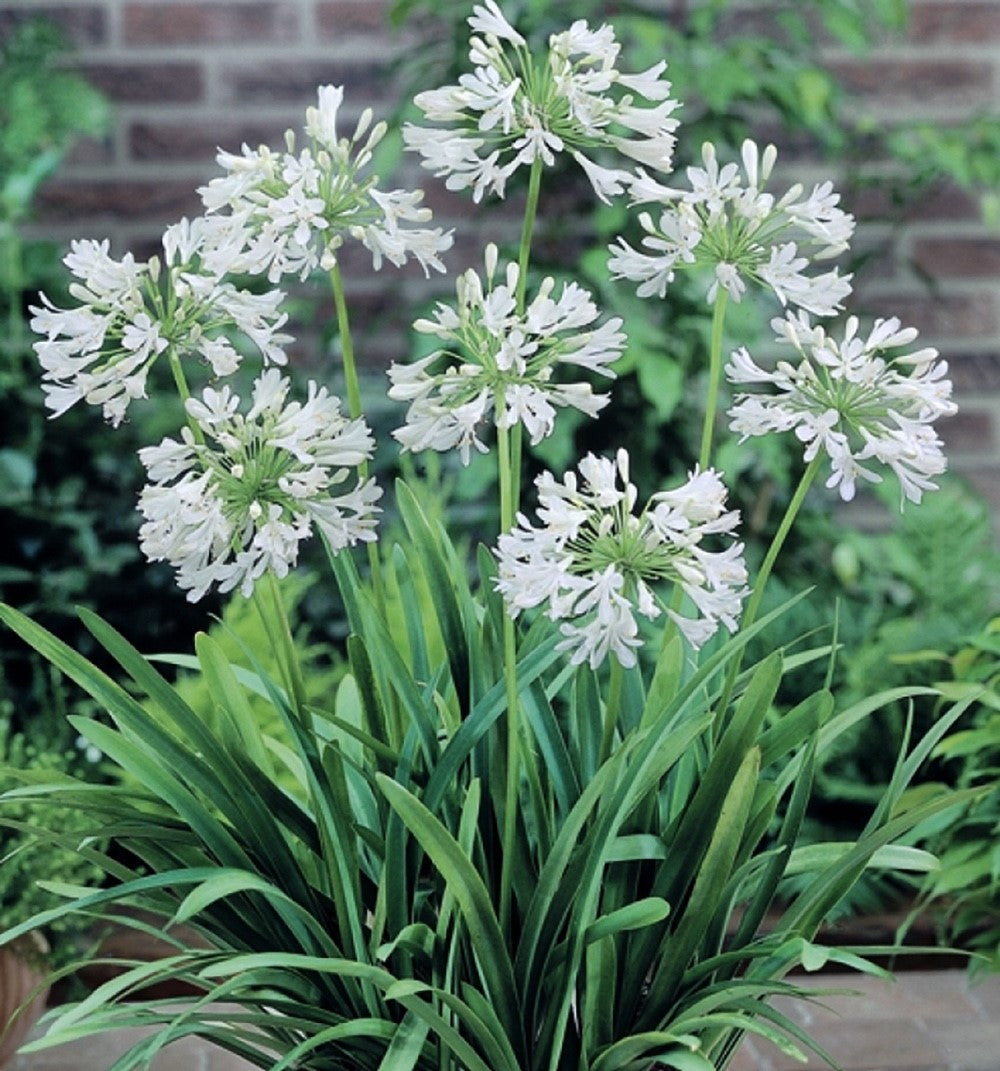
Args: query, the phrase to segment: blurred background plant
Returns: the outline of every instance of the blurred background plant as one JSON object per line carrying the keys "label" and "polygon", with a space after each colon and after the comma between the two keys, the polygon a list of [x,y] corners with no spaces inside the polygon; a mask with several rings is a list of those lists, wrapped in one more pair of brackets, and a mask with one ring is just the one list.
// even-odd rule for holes
{"label": "blurred background plant", "polygon": [[[106,99],[79,76],[63,67],[68,47],[58,28],[41,17],[18,24],[0,48],[0,323],[0,425],[4,429],[0,452],[0,597],[27,607],[59,635],[88,653],[98,653],[72,612],[74,604],[94,607],[149,649],[186,645],[195,627],[207,619],[203,609],[193,610],[175,590],[169,571],[150,568],[141,559],[136,542],[137,520],[134,507],[141,472],[134,448],[141,438],[153,438],[158,419],[171,426],[171,414],[146,412],[142,429],[121,428],[113,433],[83,411],[67,413],[68,435],[49,436],[29,322],[29,309],[41,288],[57,301],[64,299],[68,276],[60,260],[65,251],[53,242],[24,236],[37,193],[81,137],[100,137],[109,131],[110,113]],[[3,636],[0,657],[8,696],[16,697],[16,718],[23,722],[59,702],[31,657]]]}
{"label": "blurred background plant", "polygon": [[[947,665],[965,666],[971,649],[968,637],[977,635],[1000,601],[1000,562],[991,515],[983,500],[957,479],[950,479],[936,492],[894,519],[891,528],[868,533],[847,527],[830,514],[817,511],[803,519],[802,537],[786,565],[786,578],[775,581],[764,604],[772,609],[789,597],[796,574],[825,581],[781,619],[781,634],[791,651],[801,642],[814,643],[831,604],[837,603],[837,649],[830,677],[844,703],[860,702],[874,684],[887,689],[933,685]],[[928,690],[928,694],[884,705],[876,716],[862,720],[839,740],[817,775],[817,790],[805,828],[817,841],[855,832],[881,796],[891,775],[891,755],[910,725],[915,736],[927,731],[940,714],[941,698]],[[856,887],[840,907],[842,915],[882,912],[913,901],[918,884],[872,872]],[[787,709],[821,684],[829,666],[817,663],[801,668],[779,697],[779,708]],[[928,784],[943,782],[970,788],[968,773],[939,747],[921,777]],[[939,820],[934,839],[942,849],[949,825],[959,817],[953,811]],[[893,491],[881,491],[889,516]]]}
{"label": "blurred background plant", "polygon": [[[966,788],[981,788],[979,799],[943,813],[918,833],[923,846],[940,856],[940,870],[927,876],[921,887],[917,910],[928,909],[939,928],[941,942],[969,949],[978,955],[969,963],[973,971],[1000,970],[1000,618],[994,617],[983,627],[945,645],[913,654],[911,664],[919,664],[924,671],[945,671],[947,675],[938,683],[943,703],[973,694],[978,701],[962,728],[941,740],[934,753],[950,783]],[[933,790],[927,786],[911,790],[910,801],[916,793]]]}

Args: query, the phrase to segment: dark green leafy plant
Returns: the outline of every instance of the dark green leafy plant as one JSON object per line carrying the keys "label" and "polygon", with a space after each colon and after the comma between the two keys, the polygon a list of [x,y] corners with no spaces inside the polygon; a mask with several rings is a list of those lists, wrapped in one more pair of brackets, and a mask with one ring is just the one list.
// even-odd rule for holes
{"label": "dark green leafy plant", "polygon": [[939,920],[944,940],[977,953],[970,963],[972,971],[1000,970],[1000,689],[1000,619],[994,619],[983,629],[954,647],[926,650],[920,658],[921,666],[948,669],[949,676],[937,685],[945,699],[973,698],[976,704],[933,752],[951,781],[964,789],[979,789],[979,796],[958,807],[944,812],[922,830],[921,843],[940,854],[941,869],[922,883],[918,908],[932,912]]}
{"label": "dark green leafy plant", "polygon": [[[6,805],[0,830],[0,928],[16,925],[59,904],[61,898],[47,889],[45,883],[60,882],[81,887],[101,881],[103,871],[78,851],[79,841],[90,824],[79,814],[43,799],[30,800],[30,790],[27,798]],[[23,781],[25,786],[74,776],[80,783],[99,782],[108,776],[100,754],[81,740],[65,719],[70,701],[65,687],[56,680],[45,683],[45,695],[62,701],[48,704],[44,712],[18,729],[11,699],[0,699],[0,777],[7,786]],[[41,930],[47,945],[46,964],[53,969],[80,958],[90,921],[81,916],[57,918]],[[75,709],[82,712],[84,706],[77,701]]]}

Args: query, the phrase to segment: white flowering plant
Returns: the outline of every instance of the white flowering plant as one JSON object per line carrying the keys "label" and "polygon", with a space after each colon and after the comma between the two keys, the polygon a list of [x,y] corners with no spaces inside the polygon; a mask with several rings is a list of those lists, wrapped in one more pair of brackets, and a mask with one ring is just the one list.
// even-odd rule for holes
{"label": "white flowering plant", "polygon": [[[406,405],[394,437],[401,450],[491,454],[498,474],[500,530],[470,564],[412,486],[396,483],[399,540],[380,547],[378,521],[386,496],[369,471],[377,444],[365,418],[339,254],[346,241],[362,242],[373,260],[443,272],[453,235],[433,225],[417,191],[383,190],[369,169],[384,128],[366,110],[349,138],[338,133],[342,90],[323,86],[305,121],[306,146],[219,153],[223,174],[201,190],[205,213],[166,231],[161,259],[113,258],[107,243],[77,242],[65,261],[76,278],[68,310],[42,298],[33,315],[44,390],[54,416],[84,401],[119,423],[159,360],[169,365],[187,417],[178,433],[142,449],[141,550],[168,563],[191,601],[214,589],[254,600],[280,673],[268,673],[253,648],[235,665],[207,635],[174,661],[200,673],[218,715],[206,725],[150,660],[89,611],[81,617],[127,678],[121,685],[10,606],[0,617],[98,702],[108,717],[75,720],[79,733],[130,775],[118,787],[29,780],[3,799],[60,801],[91,820],[76,849],[108,875],[101,891],[53,885],[65,904],[5,932],[4,942],[53,916],[77,913],[144,927],[151,916],[172,947],[160,961],[131,965],[78,1004],[54,1009],[35,1049],[120,1025],[152,1026],[114,1066],[143,1067],[169,1041],[196,1033],[264,1068],[474,1071],[711,1071],[725,1067],[748,1034],[798,1055],[823,1051],[771,1000],[801,994],[790,971],[832,963],[877,972],[858,952],[817,943],[820,924],[868,867],[928,871],[935,859],[907,844],[907,834],[962,794],[903,794],[920,765],[970,700],[956,703],[920,742],[905,741],[889,787],[856,841],[802,845],[800,833],[815,771],[836,739],[882,706],[927,689],[891,689],[844,707],[827,687],[786,711],[775,700],[784,675],[836,656],[835,637],[744,666],[744,651],[783,611],[759,612],[776,557],[818,475],[845,500],[888,470],[916,502],[945,467],[933,422],[952,411],[945,364],[894,318],[827,331],[850,292],[850,277],[813,264],[846,248],[854,225],[829,184],[767,193],[777,154],[745,142],[736,162],[710,144],[679,186],[671,178],[678,109],[663,64],[623,74],[614,30],[577,21],[537,55],[493,0],[471,12],[470,74],[416,99],[426,121],[404,127],[403,140],[448,187],[484,202],[503,197],[516,170],[528,174],[520,244],[508,263],[493,244],[457,278],[456,295],[413,325],[437,347],[419,360],[389,367],[389,398]],[[531,247],[547,167],[568,154],[598,196],[640,208],[641,249],[619,239],[609,251],[608,273],[655,301],[681,270],[701,271],[712,322],[704,425],[697,463],[679,485],[638,491],[624,449],[522,484],[524,441],[542,443],[567,407],[598,420],[628,334],[578,283],[536,278]],[[804,448],[805,471],[759,569],[752,576],[715,453],[724,377],[737,389],[728,420],[741,439],[792,431]],[[323,540],[348,623],[348,674],[326,704],[310,699],[278,588],[310,535]],[[282,282],[324,274],[333,288],[347,404],[313,381],[297,392]],[[725,360],[726,309],[754,289],[776,304],[777,363],[738,348]],[[148,984],[183,981],[181,1003],[144,997]],[[249,361],[261,366],[245,399],[230,377]],[[274,708],[266,732],[248,697]],[[782,900],[782,878],[795,874],[795,893]]]}

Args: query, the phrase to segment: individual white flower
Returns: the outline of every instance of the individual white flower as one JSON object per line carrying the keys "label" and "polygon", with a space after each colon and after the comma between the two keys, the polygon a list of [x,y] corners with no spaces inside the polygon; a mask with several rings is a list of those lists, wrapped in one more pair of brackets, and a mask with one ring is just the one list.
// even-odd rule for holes
{"label": "individual white flower", "polygon": [[[597,668],[610,652],[625,668],[634,665],[640,641],[638,618],[654,619],[662,613],[653,590],[665,580],[679,586],[693,606],[693,617],[668,607],[667,612],[694,647],[700,647],[722,625],[735,632],[747,581],[741,544],[730,540],[740,516],[725,508],[726,491],[718,473],[695,470],[679,488],[654,494],[641,512],[636,513],[637,489],[629,480],[629,457],[622,449],[613,461],[589,455],[560,482],[546,471],[536,481],[538,527],[519,514],[517,527],[499,537],[497,590],[503,595],[510,616],[547,603],[547,616],[561,622],[561,649],[571,652],[571,661]],[[721,540],[721,549],[707,549],[705,540]]]}
{"label": "individual white flower", "polygon": [[918,337],[916,329],[902,328],[898,318],[877,319],[867,336],[859,333],[859,319],[850,316],[841,339],[830,336],[801,312],[771,321],[780,342],[794,346],[796,361],[779,360],[772,370],[758,365],[744,347],[734,352],[725,372],[734,385],[768,385],[773,391],[739,394],[730,412],[732,430],[746,437],[791,430],[805,445],[805,460],[812,461],[822,449],[829,457],[832,471],[826,486],[837,487],[843,500],[853,499],[858,481],[881,482],[881,474],[867,462],[875,461],[890,468],[899,479],[903,497],[917,503],[946,467],[941,444],[930,425],[938,418],[955,413],[946,362],[937,360],[937,351],[929,347],[910,353],[895,352],[908,346]]}
{"label": "individual white flower", "polygon": [[164,258],[137,264],[129,253],[119,261],[110,256],[108,242],[77,241],[63,261],[77,279],[69,288],[79,306],[60,310],[42,293],[40,306],[32,307],[31,329],[44,337],[33,345],[43,370],[42,385],[47,406],[56,417],[78,401],[101,406],[106,419],[116,426],[122,421],[132,400],[145,396],[148,375],[156,360],[168,351],[181,360],[199,356],[210,365],[214,375],[229,375],[239,366],[242,356],[228,335],[240,335],[257,349],[265,363],[284,364],[291,336],[280,331],[288,319],[282,308],[284,294],[278,290],[256,295],[236,287],[224,277],[241,254],[244,239],[236,229],[202,219],[184,220],[166,230],[163,239]]}
{"label": "individual white flower", "polygon": [[595,150],[608,149],[660,171],[670,171],[677,121],[672,115],[679,103],[670,98],[670,83],[662,78],[666,62],[634,75],[623,74],[615,66],[620,48],[610,25],[593,30],[581,19],[566,31],[551,35],[547,55],[539,62],[493,0],[475,6],[468,22],[475,35],[470,40],[471,73],[462,74],[458,83],[418,94],[415,101],[431,126],[407,124],[402,131],[407,147],[422,154],[424,167],[445,178],[448,189],[470,189],[477,203],[487,191],[503,198],[508,179],[519,168],[539,160],[551,167],[560,153],[569,152],[582,167],[599,198],[605,201],[624,192],[636,177],[634,171],[603,166],[593,159]]}
{"label": "individual white flower", "polygon": [[639,296],[663,296],[677,269],[706,268],[712,273],[707,299],[712,302],[722,286],[734,301],[740,301],[750,281],[769,287],[783,305],[797,306],[819,316],[833,315],[851,291],[850,278],[834,270],[810,275],[811,261],[835,256],[846,249],[854,228],[854,218],[838,207],[839,199],[829,182],[818,184],[804,200],[802,186],[796,183],[778,200],[764,190],[777,157],[773,145],[761,152],[755,142],[746,139],[742,148],[742,169],[733,161],[720,166],[713,144],[702,145],[702,166],[687,168],[689,189],[667,187],[644,173],[631,187],[632,203],[660,204],[659,219],[646,210],[637,217],[644,234],[638,251],[621,237],[610,248],[609,267],[615,277],[637,282]]}
{"label": "individual white flower", "polygon": [[613,379],[610,365],[620,356],[626,340],[618,317],[592,327],[600,314],[590,295],[574,282],[563,284],[557,293],[555,280],[547,277],[521,315],[517,310],[518,265],[510,262],[498,279],[496,246],[486,249],[485,282],[470,268],[457,281],[457,306],[438,304],[433,318],[416,321],[415,330],[437,337],[442,347],[415,363],[390,365],[390,398],[410,403],[404,426],[393,433],[407,451],[458,449],[465,464],[474,450],[486,451],[479,430],[488,420],[505,429],[522,423],[533,445],[552,433],[557,408],[573,407],[592,417],[608,402],[608,397],[594,393],[588,381],[561,382],[554,377],[560,369],[579,368]]}
{"label": "individual white flower", "polygon": [[425,226],[431,219],[431,210],[420,206],[423,192],[403,190],[380,191],[377,175],[367,174],[374,150],[386,132],[386,123],[373,123],[371,110],[364,111],[350,138],[338,135],[338,113],[343,101],[343,87],[326,85],[318,89],[318,104],[307,110],[304,131],[310,144],[297,152],[294,131],[286,132],[286,150],[278,154],[264,145],[255,150],[244,144],[239,155],[221,151],[216,158],[225,173],[199,190],[207,214],[235,221],[247,236],[237,270],[266,275],[274,283],[287,274],[305,278],[316,269],[331,270],[346,239],[353,236],[371,251],[376,271],[385,258],[398,267],[414,258],[426,272],[445,270],[440,255],[452,245],[451,232]]}
{"label": "individual white flower", "polygon": [[283,577],[297,560],[299,544],[317,527],[334,552],[359,541],[374,541],[380,490],[372,479],[358,479],[353,487],[343,487],[354,470],[370,457],[375,443],[363,421],[344,418],[337,398],[310,381],[306,402],[286,401],[290,384],[273,368],[256,379],[247,413],[240,412],[240,398],[227,386],[206,389],[200,398],[188,399],[187,414],[199,431],[183,428],[180,441],[168,438],[138,452],[150,481],[140,494],[139,509],[145,520],[140,529],[140,547],[151,561],[165,560],[175,568],[179,584],[194,602],[213,586],[224,592],[236,588],[249,596],[256,580],[269,571]]}

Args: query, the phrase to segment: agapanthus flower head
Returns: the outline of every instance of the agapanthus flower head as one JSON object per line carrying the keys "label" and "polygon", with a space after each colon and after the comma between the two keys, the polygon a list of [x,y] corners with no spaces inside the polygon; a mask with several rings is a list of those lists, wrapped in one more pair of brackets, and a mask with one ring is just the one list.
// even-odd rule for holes
{"label": "agapanthus flower head", "polygon": [[[589,455],[559,482],[547,471],[537,479],[537,527],[521,514],[516,527],[498,538],[498,586],[511,616],[545,604],[549,618],[561,622],[561,649],[570,652],[571,662],[597,668],[611,652],[624,667],[634,666],[641,642],[638,618],[655,619],[662,611],[654,590],[665,581],[679,586],[691,602],[693,617],[669,607],[665,610],[694,647],[701,647],[721,625],[735,632],[748,576],[742,557],[742,545],[731,538],[740,518],[737,511],[726,511],[726,490],[715,470],[694,471],[680,488],[654,494],[640,513],[635,510],[639,494],[629,478],[629,457],[620,449],[614,460]],[[721,549],[709,549],[705,544],[714,540]]]}
{"label": "agapanthus flower head", "polygon": [[536,58],[493,0],[485,0],[467,21],[474,32],[468,53],[474,70],[461,76],[457,84],[418,94],[415,100],[432,126],[408,124],[402,133],[408,147],[421,153],[424,166],[445,179],[448,189],[471,189],[476,202],[487,192],[503,197],[508,178],[519,168],[540,160],[551,166],[559,154],[568,153],[581,165],[599,198],[606,200],[625,191],[636,176],[632,170],[603,166],[594,159],[594,150],[610,149],[656,170],[669,172],[678,121],[672,116],[679,104],[670,97],[670,83],[662,78],[666,62],[634,75],[622,74],[616,67],[619,49],[612,27],[604,25],[595,30],[579,19],[566,31],[551,35],[545,59]]}
{"label": "agapanthus flower head", "polygon": [[223,592],[238,588],[247,596],[267,570],[282,578],[296,562],[300,543],[318,528],[334,552],[359,541],[374,541],[380,489],[372,479],[354,478],[353,486],[345,487],[358,467],[370,457],[375,443],[364,421],[344,418],[337,398],[310,381],[306,402],[288,401],[289,382],[273,368],[256,379],[248,409],[242,413],[240,398],[227,386],[206,389],[200,398],[188,399],[187,413],[198,433],[186,426],[178,439],[164,438],[160,444],[138,452],[150,480],[140,495],[140,547],[151,561],[165,560],[175,568],[179,585],[194,602],[214,586]]}
{"label": "agapanthus flower head", "polygon": [[339,249],[349,237],[360,241],[371,253],[376,270],[384,259],[400,267],[413,257],[425,270],[445,271],[440,255],[452,245],[452,233],[428,226],[432,211],[422,205],[422,191],[378,189],[378,176],[369,172],[374,150],[386,132],[385,122],[374,123],[371,111],[365,109],[349,138],[338,133],[338,118],[343,99],[343,88],[329,85],[319,87],[317,104],[307,110],[304,131],[309,144],[297,150],[295,132],[287,131],[285,151],[276,152],[265,146],[253,149],[244,143],[240,155],[222,151],[216,159],[226,173],[199,190],[207,214],[226,213],[243,232],[245,244],[239,269],[255,274],[266,274],[273,283],[288,273],[304,278],[316,269],[330,270],[336,262]]}
{"label": "agapanthus flower head", "polygon": [[828,181],[816,185],[807,197],[798,183],[777,199],[765,189],[777,156],[773,145],[760,151],[755,142],[746,139],[742,148],[742,168],[733,161],[720,166],[714,145],[706,142],[702,150],[703,166],[687,168],[689,189],[669,188],[647,174],[631,186],[632,202],[659,205],[659,216],[644,210],[638,217],[644,233],[639,251],[622,238],[612,245],[609,266],[615,277],[637,282],[639,296],[663,296],[678,270],[698,268],[709,273],[708,300],[713,302],[721,287],[734,301],[740,301],[750,282],[769,288],[783,305],[793,305],[820,316],[835,314],[850,291],[850,276],[841,276],[837,269],[810,273],[813,261],[837,255],[846,249],[854,228],[854,218],[839,208],[839,198]]}
{"label": "agapanthus flower head", "polygon": [[201,218],[172,225],[163,236],[164,257],[139,263],[129,253],[119,260],[112,258],[108,241],[74,241],[64,261],[76,280],[69,291],[77,306],[59,309],[42,293],[40,306],[32,307],[31,329],[44,337],[34,347],[43,370],[42,384],[48,407],[56,417],[80,400],[102,407],[106,419],[117,426],[132,400],[145,396],[148,373],[158,358],[168,351],[178,358],[201,357],[218,377],[231,374],[241,364],[241,349],[233,342],[237,335],[251,345],[265,363],[284,364],[291,336],[281,331],[287,320],[281,290],[252,294],[224,278],[242,252],[242,239],[226,221]]}
{"label": "agapanthus flower head", "polygon": [[389,370],[391,399],[410,403],[404,425],[393,434],[407,451],[458,449],[465,464],[474,450],[487,450],[480,436],[485,424],[508,428],[521,423],[533,445],[552,433],[557,409],[570,406],[592,417],[609,401],[606,395],[595,394],[588,381],[565,381],[568,368],[578,375],[581,368],[611,378],[614,374],[609,365],[619,357],[625,344],[621,318],[614,318],[592,327],[600,314],[590,295],[572,281],[559,287],[552,278],[546,278],[522,313],[517,310],[518,264],[510,263],[500,272],[496,246],[489,245],[485,257],[485,277],[470,269],[458,278],[456,306],[439,303],[432,318],[416,321],[415,330],[436,337],[442,345],[430,355],[410,364],[393,364]]}
{"label": "agapanthus flower head", "polygon": [[732,383],[763,388],[738,395],[730,411],[731,429],[746,438],[791,429],[805,446],[805,460],[810,461],[822,451],[828,455],[832,470],[826,486],[837,487],[843,500],[853,499],[858,481],[880,482],[882,476],[870,461],[887,466],[897,475],[904,498],[917,503],[946,467],[941,443],[931,426],[937,418],[955,413],[946,364],[931,347],[905,352],[918,336],[914,328],[903,328],[898,318],[878,319],[865,336],[856,317],[849,318],[842,336],[835,338],[801,312],[771,321],[779,341],[797,351],[794,360],[779,360],[772,369],[757,364],[744,347],[734,352],[725,372]]}

